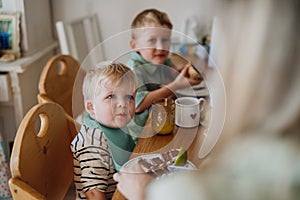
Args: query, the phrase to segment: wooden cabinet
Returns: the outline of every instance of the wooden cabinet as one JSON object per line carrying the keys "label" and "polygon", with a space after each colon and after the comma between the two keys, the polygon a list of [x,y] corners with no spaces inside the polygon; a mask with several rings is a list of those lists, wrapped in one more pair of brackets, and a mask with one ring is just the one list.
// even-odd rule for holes
{"label": "wooden cabinet", "polygon": [[46,63],[51,57],[57,53],[57,49],[58,45],[56,41],[54,43],[42,49],[38,52],[29,56],[27,56],[10,63],[0,63],[0,79],[1,83],[4,82],[5,86],[1,84],[0,89],[0,131],[8,149],[9,143],[13,141],[17,129],[22,119],[26,113],[31,107],[37,103],[38,85],[39,78],[42,70]]}
{"label": "wooden cabinet", "polygon": [[0,73],[0,89],[1,93],[0,98],[0,102],[6,102],[10,101],[11,97],[11,92],[10,81],[8,73],[4,72],[5,73]]}

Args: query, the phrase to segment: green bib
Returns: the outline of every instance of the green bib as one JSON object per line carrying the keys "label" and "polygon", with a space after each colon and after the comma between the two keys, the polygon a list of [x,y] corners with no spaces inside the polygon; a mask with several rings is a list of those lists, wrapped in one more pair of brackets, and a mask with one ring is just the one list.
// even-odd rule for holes
{"label": "green bib", "polygon": [[119,171],[123,164],[128,161],[131,154],[135,146],[135,142],[134,141],[129,133],[127,126],[126,126],[122,128],[110,128],[103,125],[91,118],[89,114],[86,114],[84,118],[84,123],[88,126],[92,128],[94,128],[101,129],[104,133],[108,141],[108,144],[110,148],[114,165],[116,170]]}

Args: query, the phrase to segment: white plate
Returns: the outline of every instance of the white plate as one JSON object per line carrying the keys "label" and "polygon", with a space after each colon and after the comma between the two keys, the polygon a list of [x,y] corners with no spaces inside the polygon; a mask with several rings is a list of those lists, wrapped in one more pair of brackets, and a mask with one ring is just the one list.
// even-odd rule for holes
{"label": "white plate", "polygon": [[[123,167],[127,167],[136,163],[136,161],[137,163],[139,159],[146,159],[144,160],[148,161],[153,158],[157,157],[161,158],[161,155],[159,154],[144,154],[146,155],[142,155],[134,158],[126,162],[123,166]],[[192,169],[197,169],[193,163],[191,161],[187,161],[187,164],[183,167],[187,168]]]}

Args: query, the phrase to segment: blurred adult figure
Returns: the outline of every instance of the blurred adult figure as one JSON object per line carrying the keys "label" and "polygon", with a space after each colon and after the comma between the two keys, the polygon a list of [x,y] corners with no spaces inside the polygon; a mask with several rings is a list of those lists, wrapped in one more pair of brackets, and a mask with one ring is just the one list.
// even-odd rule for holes
{"label": "blurred adult figure", "polygon": [[196,173],[187,173],[170,176],[153,181],[142,192],[132,191],[124,186],[130,181],[132,189],[134,184],[145,185],[147,175],[136,175],[128,173],[117,174],[115,178],[119,181],[118,188],[130,199],[143,199],[143,194],[147,200],[187,199],[191,200],[202,199],[208,200],[225,199],[236,200],[240,199],[273,200],[300,199],[300,78],[300,26],[299,22],[300,16],[300,2],[293,0],[281,1],[277,0],[252,1],[225,0],[218,3],[219,7],[217,14],[219,26],[218,47],[215,53],[217,65],[221,72],[225,84],[227,100],[227,110],[225,124],[219,141],[214,149],[207,158],[208,162],[204,162],[201,169]]}

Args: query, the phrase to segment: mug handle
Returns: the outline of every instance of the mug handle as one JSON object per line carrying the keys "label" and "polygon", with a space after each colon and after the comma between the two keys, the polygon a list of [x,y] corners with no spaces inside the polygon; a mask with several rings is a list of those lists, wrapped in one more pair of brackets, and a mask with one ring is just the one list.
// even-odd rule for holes
{"label": "mug handle", "polygon": [[202,101],[203,102],[199,112],[202,112],[204,110],[206,103],[206,99],[203,98],[199,98],[198,101],[199,105]]}

